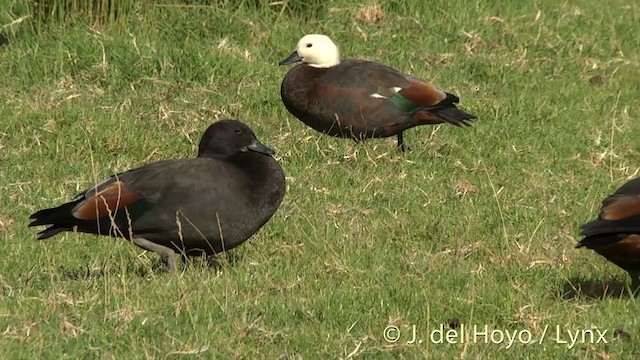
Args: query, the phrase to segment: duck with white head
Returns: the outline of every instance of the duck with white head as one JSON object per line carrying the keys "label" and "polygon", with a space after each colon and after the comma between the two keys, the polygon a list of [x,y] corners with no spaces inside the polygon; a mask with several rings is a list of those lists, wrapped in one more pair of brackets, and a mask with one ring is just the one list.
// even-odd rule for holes
{"label": "duck with white head", "polygon": [[281,86],[281,96],[285,106],[291,114],[315,130],[331,136],[349,138],[360,141],[370,138],[384,138],[396,135],[398,150],[405,151],[403,131],[419,125],[429,125],[448,123],[458,126],[467,125],[475,116],[457,108],[459,98],[419,79],[382,64],[371,61],[350,59],[341,60],[339,49],[328,36],[320,34],[311,34],[303,36],[298,42],[296,48],[280,65],[286,65],[301,62],[286,74]]}

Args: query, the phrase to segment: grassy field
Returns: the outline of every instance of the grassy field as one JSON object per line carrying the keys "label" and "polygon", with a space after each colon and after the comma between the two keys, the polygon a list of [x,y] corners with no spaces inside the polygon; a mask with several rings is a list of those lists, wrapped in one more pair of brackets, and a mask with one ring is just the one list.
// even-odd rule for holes
{"label": "grassy field", "polygon": [[[0,154],[0,359],[248,358],[283,359],[352,358],[631,359],[640,357],[640,306],[624,292],[629,276],[591,251],[575,249],[580,225],[595,216],[603,198],[640,171],[640,3],[631,0],[521,1],[443,1],[375,0],[359,3],[348,1],[295,1],[289,6],[219,1],[209,6],[139,5],[129,18],[102,26],[79,22],[35,27],[24,1],[3,1],[0,7]],[[246,121],[264,143],[276,149],[289,183],[284,203],[270,222],[246,244],[222,256],[215,266],[194,263],[173,277],[161,272],[158,258],[120,240],[68,233],[45,242],[36,241],[36,230],[26,227],[29,213],[67,200],[111,173],[160,159],[194,156],[199,136],[211,122],[228,116]],[[472,129],[445,126],[416,128],[404,133],[412,152],[396,153],[394,138],[359,143],[320,135],[291,116],[280,101],[279,85],[288,68],[277,66],[304,33],[326,33],[340,46],[343,56],[375,59],[430,81],[462,98],[462,107],[479,117]],[[465,334],[465,341],[438,343],[440,325]],[[587,330],[604,333],[605,342],[591,339]],[[569,333],[587,334],[571,347]],[[507,337],[515,332],[521,339],[510,345]],[[414,327],[419,341],[410,343]]]}

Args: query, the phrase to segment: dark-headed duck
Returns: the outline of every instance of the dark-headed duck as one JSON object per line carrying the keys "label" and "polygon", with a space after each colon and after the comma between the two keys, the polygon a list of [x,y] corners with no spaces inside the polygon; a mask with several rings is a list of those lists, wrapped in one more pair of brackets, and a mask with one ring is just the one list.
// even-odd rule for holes
{"label": "dark-headed duck", "polygon": [[49,226],[38,234],[38,239],[45,239],[64,231],[75,231],[124,238],[144,249],[159,254],[169,271],[175,270],[175,254],[188,255],[209,255],[233,248],[241,244],[259,230],[276,212],[285,194],[285,178],[282,168],[272,156],[274,151],[262,144],[247,125],[235,120],[221,120],[211,125],[202,136],[197,157],[159,161],[114,175],[79,195],[72,201],[57,207],[38,211],[30,216],[31,222],[29,226],[45,225]]}

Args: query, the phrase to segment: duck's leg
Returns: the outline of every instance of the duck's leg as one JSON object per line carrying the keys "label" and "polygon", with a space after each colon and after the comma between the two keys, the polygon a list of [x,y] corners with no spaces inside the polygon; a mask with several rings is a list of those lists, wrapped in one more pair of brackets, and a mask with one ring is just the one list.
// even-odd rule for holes
{"label": "duck's leg", "polygon": [[145,250],[157,253],[161,258],[167,269],[169,273],[176,271],[176,266],[175,251],[172,249],[159,244],[157,244],[143,238],[133,238],[132,241],[134,244]]}
{"label": "duck's leg", "polygon": [[405,147],[403,139],[403,132],[401,132],[397,134],[397,149],[402,152],[405,152]]}
{"label": "duck's leg", "polygon": [[189,256],[184,252],[179,252],[180,260],[181,258],[182,262],[184,265],[185,266],[189,265],[191,260]]}
{"label": "duck's leg", "polygon": [[640,271],[629,271],[632,280],[631,289],[631,290],[633,294],[636,298],[640,298]]}

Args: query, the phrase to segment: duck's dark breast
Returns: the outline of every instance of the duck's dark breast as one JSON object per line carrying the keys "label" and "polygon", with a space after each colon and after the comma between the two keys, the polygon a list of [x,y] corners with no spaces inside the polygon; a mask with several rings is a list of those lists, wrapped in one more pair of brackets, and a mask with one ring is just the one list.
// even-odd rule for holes
{"label": "duck's dark breast", "polygon": [[252,171],[260,173],[260,179],[252,179],[247,169],[216,160],[203,158],[189,159],[189,163],[172,176],[177,180],[171,182],[167,182],[163,196],[159,198],[155,208],[136,221],[134,227],[138,235],[151,241],[189,253],[218,253],[238,246],[259,230],[274,214],[281,202],[284,194],[284,175],[281,168],[272,157],[247,152],[247,156],[262,158],[265,162],[249,164]]}

